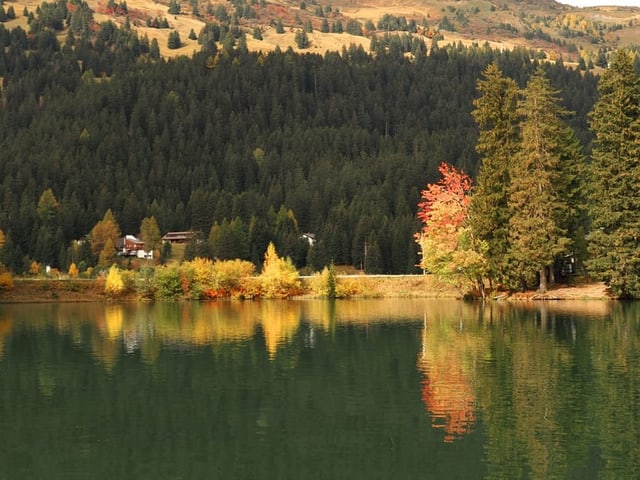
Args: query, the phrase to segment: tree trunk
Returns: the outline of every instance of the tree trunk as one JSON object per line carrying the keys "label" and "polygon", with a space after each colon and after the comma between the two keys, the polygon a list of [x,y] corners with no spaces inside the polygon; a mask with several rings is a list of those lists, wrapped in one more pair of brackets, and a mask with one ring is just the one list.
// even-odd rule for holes
{"label": "tree trunk", "polygon": [[481,295],[482,300],[485,301],[486,299],[486,291],[483,278],[479,277],[476,281],[477,287]]}
{"label": "tree trunk", "polygon": [[543,265],[540,269],[539,274],[540,278],[539,283],[539,289],[538,289],[540,293],[546,293],[548,288],[547,272],[547,268]]}

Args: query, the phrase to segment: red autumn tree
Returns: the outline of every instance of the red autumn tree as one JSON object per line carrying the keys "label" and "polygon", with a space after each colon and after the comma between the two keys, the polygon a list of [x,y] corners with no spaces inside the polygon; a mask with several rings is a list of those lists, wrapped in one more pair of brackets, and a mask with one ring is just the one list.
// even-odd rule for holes
{"label": "red autumn tree", "polygon": [[430,184],[421,192],[422,200],[418,205],[418,217],[423,223],[422,229],[414,236],[421,249],[421,260],[420,265],[425,271],[436,275],[442,280],[462,288],[476,286],[483,294],[482,281],[486,267],[485,253],[487,248],[483,243],[475,241],[468,221],[470,197],[472,186],[471,177],[449,165],[442,163],[439,168],[442,178],[436,183]]}

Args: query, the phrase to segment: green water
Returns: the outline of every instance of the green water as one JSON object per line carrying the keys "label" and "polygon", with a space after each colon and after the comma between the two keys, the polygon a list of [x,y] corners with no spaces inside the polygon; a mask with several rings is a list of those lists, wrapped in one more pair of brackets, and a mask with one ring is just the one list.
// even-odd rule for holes
{"label": "green water", "polygon": [[448,300],[367,300],[330,303],[322,301],[131,305],[0,305],[0,479],[519,479],[640,478],[640,309],[637,303],[573,302],[480,305]]}

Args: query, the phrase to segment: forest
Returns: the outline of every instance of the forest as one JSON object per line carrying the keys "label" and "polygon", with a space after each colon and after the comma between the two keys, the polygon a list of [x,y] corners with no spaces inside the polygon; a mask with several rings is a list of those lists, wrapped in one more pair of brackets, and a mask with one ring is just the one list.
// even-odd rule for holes
{"label": "forest", "polygon": [[[531,50],[497,51],[486,45],[437,47],[428,54],[410,56],[392,45],[374,55],[359,46],[319,55],[288,50],[269,53],[248,52],[242,41],[243,33],[208,25],[198,36],[209,39],[199,54],[167,60],[158,57],[156,45],[127,28],[108,22],[86,29],[87,13],[80,2],[74,11],[67,11],[64,3],[43,4],[27,32],[19,28],[9,30],[0,25],[0,229],[3,233],[2,262],[11,272],[26,273],[34,261],[66,271],[72,262],[85,268],[97,265],[100,256],[85,243],[93,228],[109,213],[122,234],[139,235],[143,222],[153,219],[161,233],[190,230],[199,233],[187,248],[187,256],[245,260],[260,265],[269,242],[298,267],[318,271],[328,264],[351,265],[370,273],[419,273],[419,247],[413,236],[421,229],[417,211],[421,190],[439,178],[438,167],[443,161],[475,177],[479,172],[478,126],[472,115],[480,74],[493,62],[520,87],[541,67],[567,113],[567,120],[588,159],[593,138],[587,118],[598,98],[598,76],[564,66],[562,61],[540,63]],[[69,25],[63,42],[55,33],[55,21]],[[314,234],[313,246],[301,237],[303,233]]]}

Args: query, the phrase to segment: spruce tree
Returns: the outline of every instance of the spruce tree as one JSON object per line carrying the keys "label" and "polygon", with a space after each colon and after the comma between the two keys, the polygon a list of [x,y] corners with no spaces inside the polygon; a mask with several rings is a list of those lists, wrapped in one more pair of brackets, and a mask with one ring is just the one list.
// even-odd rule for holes
{"label": "spruce tree", "polygon": [[518,111],[522,119],[520,147],[514,158],[514,163],[511,170],[511,182],[509,190],[509,207],[513,213],[509,221],[510,261],[519,279],[527,285],[535,278],[536,272],[539,276],[539,291],[545,292],[549,285],[549,274],[556,258],[569,250],[570,242],[563,221],[568,217],[568,206],[564,196],[564,182],[561,166],[566,126],[562,118],[568,113],[560,106],[558,98],[542,68],[538,68],[523,91],[523,99],[519,102]]}
{"label": "spruce tree", "polygon": [[490,280],[504,281],[508,273],[506,257],[509,248],[508,237],[508,223],[511,215],[508,204],[508,190],[510,182],[509,168],[511,160],[516,152],[519,140],[518,133],[518,120],[516,112],[518,93],[517,85],[512,79],[506,78],[494,62],[486,68],[483,79],[478,80],[477,89],[481,96],[474,101],[475,109],[472,113],[479,127],[479,136],[476,149],[481,156],[481,164],[470,206],[470,223],[475,236],[478,240],[486,242],[488,249],[487,256]]}
{"label": "spruce tree", "polygon": [[615,55],[608,70],[603,74],[598,87],[600,96],[591,113],[591,128],[595,136],[590,174],[589,206],[591,221],[591,230],[588,240],[588,249],[591,256],[587,264],[589,271],[610,286],[614,295],[640,297],[640,79],[634,70],[634,60],[632,54],[625,50],[620,50]]}

